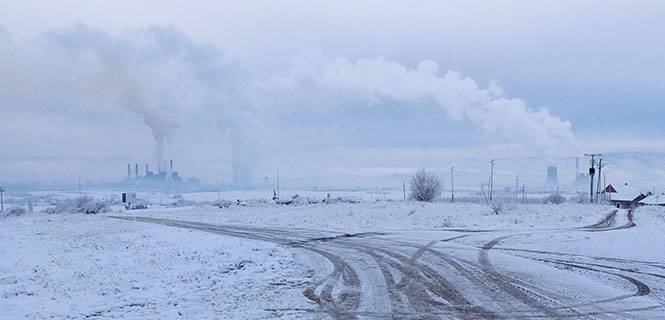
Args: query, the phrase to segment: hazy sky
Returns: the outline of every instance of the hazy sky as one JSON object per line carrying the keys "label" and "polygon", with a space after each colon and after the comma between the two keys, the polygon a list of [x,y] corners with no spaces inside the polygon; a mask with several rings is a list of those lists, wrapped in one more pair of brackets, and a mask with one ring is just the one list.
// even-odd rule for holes
{"label": "hazy sky", "polygon": [[[189,153],[191,158],[254,163],[253,147],[260,148],[264,154],[338,147],[375,148],[452,148],[502,144],[524,144],[530,151],[538,141],[567,141],[565,123],[569,120],[580,150],[598,141],[601,149],[663,151],[658,145],[665,130],[665,1],[399,1],[178,1],[0,1],[0,40],[6,39],[0,77],[2,124],[0,128],[0,147],[4,156],[134,157],[143,159],[153,157],[155,130],[150,121],[174,126],[173,133],[165,132],[169,154]],[[116,86],[115,80],[148,86],[156,82],[158,119],[146,119],[145,109],[136,110],[126,96],[100,99],[79,97],[82,90],[96,96],[110,93],[85,89],[89,69],[99,67],[94,60],[68,56],[86,45],[94,47],[107,69],[99,86]],[[503,112],[474,115],[467,110],[460,122],[454,115],[455,103],[467,103],[469,108],[501,97],[520,100],[531,113],[547,106],[549,115],[516,114],[502,121]],[[164,47],[157,63],[139,66],[140,77],[114,71],[117,55],[152,60],[152,47],[143,44],[155,34],[166,44],[183,45],[183,52]],[[473,96],[448,98],[449,91],[428,88],[430,81],[456,86],[468,77],[474,81]],[[528,130],[517,132],[499,123],[543,124],[543,139],[527,141]],[[64,61],[50,55],[50,45],[42,45],[44,31],[63,51]],[[369,73],[376,77],[404,77],[404,82],[377,81],[371,77],[347,87],[346,83]],[[414,81],[425,85],[398,93],[392,89]],[[52,79],[25,91],[25,84],[47,77]],[[104,42],[114,42],[120,53],[107,53]],[[458,72],[462,80],[446,79],[448,70]],[[210,100],[216,105],[241,104],[243,108],[210,107]],[[165,28],[132,35],[154,24]],[[58,93],[53,82],[78,97]],[[214,63],[215,75],[200,75]],[[251,142],[241,150],[231,149],[247,139]],[[431,62],[435,62],[434,78],[429,79]],[[210,44],[220,52],[210,53],[205,44]],[[182,53],[194,58],[180,62]],[[120,66],[134,68],[134,62]],[[45,70],[59,64],[51,73]],[[495,87],[503,92],[495,96]]]}

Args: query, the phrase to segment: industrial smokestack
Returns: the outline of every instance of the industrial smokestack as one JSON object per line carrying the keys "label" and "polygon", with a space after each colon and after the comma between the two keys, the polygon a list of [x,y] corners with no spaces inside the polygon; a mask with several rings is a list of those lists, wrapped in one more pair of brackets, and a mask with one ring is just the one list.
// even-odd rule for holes
{"label": "industrial smokestack", "polygon": [[135,179],[138,179],[139,175],[139,167],[138,163],[135,163]]}
{"label": "industrial smokestack", "polygon": [[127,165],[127,179],[131,179],[131,165],[129,162]]}
{"label": "industrial smokestack", "polygon": [[549,186],[557,186],[558,184],[558,168],[556,167],[548,167],[547,170],[547,174],[546,185]]}
{"label": "industrial smokestack", "polygon": [[576,157],[576,166],[575,177],[575,181],[577,181],[579,173],[579,157]]}
{"label": "industrial smokestack", "polygon": [[149,164],[146,163],[145,166],[145,174],[146,178],[148,176],[149,168]]}
{"label": "industrial smokestack", "polygon": [[173,159],[170,159],[170,171],[173,172],[174,170],[174,164]]}

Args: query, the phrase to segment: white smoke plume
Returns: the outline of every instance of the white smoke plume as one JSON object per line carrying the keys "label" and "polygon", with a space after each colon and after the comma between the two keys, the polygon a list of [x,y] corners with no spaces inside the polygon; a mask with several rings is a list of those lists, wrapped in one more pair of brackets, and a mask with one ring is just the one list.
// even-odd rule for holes
{"label": "white smoke plume", "polygon": [[115,35],[80,24],[69,29],[46,32],[36,39],[18,40],[0,30],[0,74],[6,75],[0,78],[0,105],[7,108],[42,110],[55,113],[112,113],[124,109],[138,115],[150,129],[155,143],[155,163],[160,166],[166,148],[173,141],[178,124],[178,117],[185,112],[212,112],[220,129],[231,132],[235,184],[245,184],[258,161],[258,140],[253,133],[262,131],[256,119],[257,110],[244,92],[248,79],[244,70],[216,47],[192,41],[173,27],[151,27],[130,31]]}
{"label": "white smoke plume", "polygon": [[260,116],[267,114],[281,120],[278,114],[285,110],[273,107],[280,104],[287,108],[293,107],[291,97],[297,96],[313,106],[324,105],[335,107],[340,96],[358,98],[370,104],[386,104],[395,99],[405,103],[430,101],[455,122],[466,120],[488,132],[500,134],[507,139],[545,155],[576,151],[577,142],[571,131],[571,124],[553,115],[546,109],[532,110],[522,100],[505,97],[501,89],[494,85],[482,88],[473,80],[454,71],[440,72],[438,64],[432,61],[423,61],[413,68],[382,58],[361,59],[354,61],[342,58],[332,59],[319,54],[300,56],[292,61],[287,71],[263,81],[255,80],[235,61],[229,58],[219,48],[193,41],[172,27],[150,27],[113,35],[81,24],[69,29],[50,31],[33,40],[18,40],[0,29],[0,108],[69,114],[88,113],[107,115],[122,110],[134,113],[150,128],[155,144],[155,162],[160,165],[164,151],[174,139],[180,117],[185,113],[211,113],[218,128],[228,133],[231,143],[233,178],[236,186],[249,186],[250,178],[258,163],[267,130]]}
{"label": "white smoke plume", "polygon": [[371,104],[379,104],[386,100],[413,101],[433,101],[451,119],[455,121],[467,120],[489,133],[498,133],[508,140],[547,156],[562,153],[576,152],[578,142],[571,131],[571,123],[554,116],[545,108],[534,110],[527,107],[524,101],[514,98],[506,98],[499,87],[493,84],[486,88],[481,88],[474,80],[454,71],[440,72],[438,64],[430,60],[420,62],[416,68],[408,68],[401,64],[380,57],[353,61],[343,58],[330,59],[318,54],[311,54],[296,58],[288,71],[281,75],[274,76],[264,83],[264,87],[274,91],[276,87],[286,92],[315,92],[319,95],[329,90],[339,94],[356,94]]}

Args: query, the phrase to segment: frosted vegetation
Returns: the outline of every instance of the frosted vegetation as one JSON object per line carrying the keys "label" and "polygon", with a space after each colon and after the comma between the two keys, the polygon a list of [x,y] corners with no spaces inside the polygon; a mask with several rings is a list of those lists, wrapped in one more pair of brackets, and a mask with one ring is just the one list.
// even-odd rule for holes
{"label": "frosted vegetation", "polygon": [[433,201],[441,196],[442,187],[439,178],[435,174],[428,172],[424,169],[421,169],[413,175],[411,179],[410,186],[411,191],[410,198],[417,201],[428,202]]}
{"label": "frosted vegetation", "polygon": [[95,214],[102,213],[110,211],[108,202],[100,200],[96,200],[89,196],[84,196],[72,199],[67,199],[63,201],[52,207],[47,208],[46,211],[49,214],[74,213]]}

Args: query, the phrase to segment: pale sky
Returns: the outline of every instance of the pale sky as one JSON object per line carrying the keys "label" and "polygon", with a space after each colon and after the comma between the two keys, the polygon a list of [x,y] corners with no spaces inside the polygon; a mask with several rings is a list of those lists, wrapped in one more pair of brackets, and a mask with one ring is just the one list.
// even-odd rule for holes
{"label": "pale sky", "polygon": [[[449,70],[473,79],[481,90],[498,85],[506,98],[520,98],[531,111],[547,106],[551,115],[572,124],[571,130],[582,148],[599,143],[606,150],[663,151],[644,141],[661,141],[665,130],[665,37],[665,1],[331,1],[327,3],[312,1],[0,1],[0,23],[11,42],[7,45],[28,48],[44,32],[68,33],[76,23],[115,37],[153,25],[173,28],[193,42],[209,44],[224,52],[224,56],[254,81],[265,83],[283,77],[292,80],[294,59],[309,51],[333,61],[340,56],[352,65],[359,60],[381,58],[415,71],[421,61],[435,61],[441,78]],[[428,97],[411,99],[419,90],[395,95],[362,82],[352,89],[337,85],[312,95],[306,84],[283,94],[284,86],[270,87],[271,94],[258,97],[260,126],[266,128],[262,143],[265,153],[341,147],[374,148],[461,148],[524,142],[488,132],[486,120],[452,121],[448,105],[443,113]],[[126,109],[84,107],[95,99],[58,106],[50,94],[36,100],[43,90],[19,92],[5,88],[5,98],[0,97],[3,126],[0,130],[0,144],[4,157],[30,156],[109,157],[151,158],[154,145],[151,132],[140,116]],[[206,114],[205,108],[189,107],[193,95],[172,108],[177,126],[169,152],[173,154],[190,154],[189,159],[231,161],[229,122],[240,121],[237,115]],[[26,69],[6,68],[0,76],[0,84],[14,85]],[[175,79],[169,85],[192,85]],[[171,79],[167,69],[158,77]],[[292,81],[303,81],[299,74]],[[26,65],[30,58],[21,57]]]}

